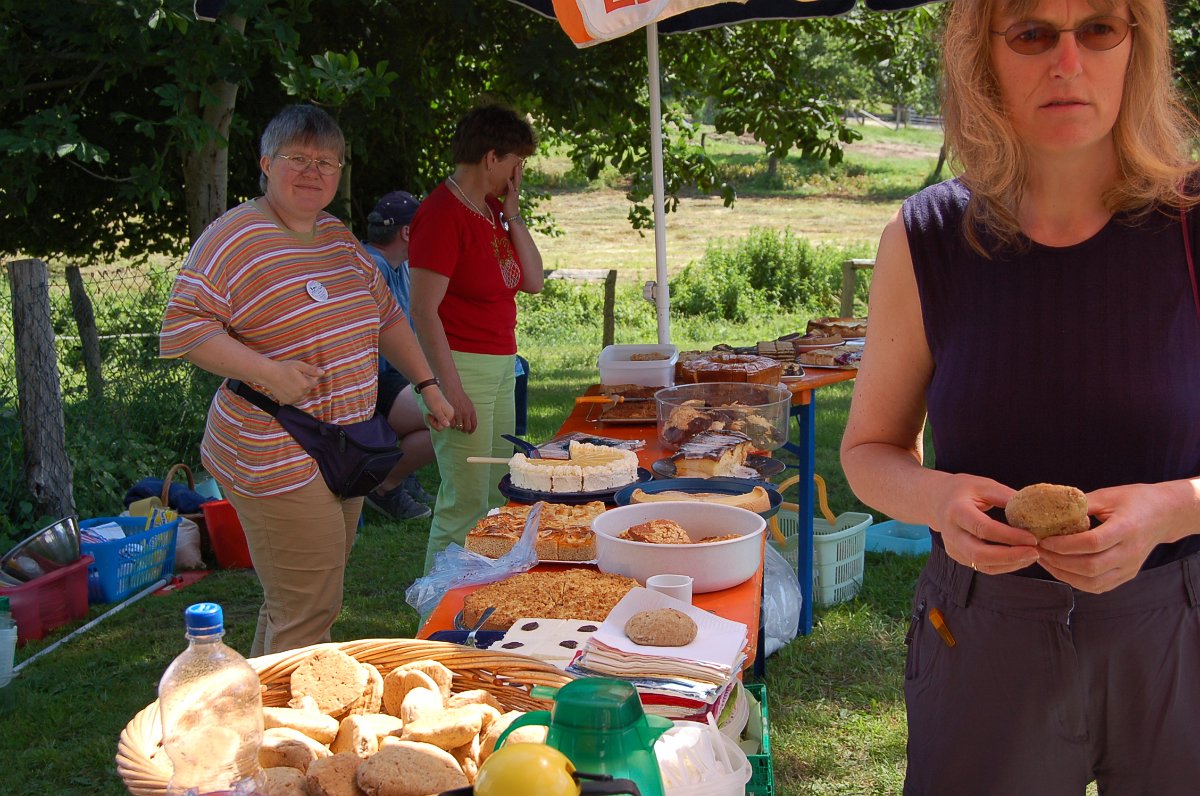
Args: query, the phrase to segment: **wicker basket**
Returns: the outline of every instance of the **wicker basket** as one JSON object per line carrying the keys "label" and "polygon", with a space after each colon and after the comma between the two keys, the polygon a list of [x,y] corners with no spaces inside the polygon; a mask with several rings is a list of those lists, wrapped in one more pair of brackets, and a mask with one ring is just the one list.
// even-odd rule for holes
{"label": "wicker basket", "polygon": [[[179,513],[180,518],[192,521],[197,525],[200,536],[200,557],[207,565],[211,565],[215,560],[210,541],[205,516],[201,511],[192,513]],[[195,490],[195,481],[193,473],[190,467],[184,463],[176,463],[167,472],[163,480],[162,490],[160,498],[161,505],[165,508],[169,507],[169,491],[177,473],[182,472],[186,477],[187,488],[191,490]]]}
{"label": "wicker basket", "polygon": [[[248,660],[258,673],[263,686],[263,705],[284,707],[290,697],[290,675],[315,650],[330,647],[337,648],[361,662],[375,665],[384,676],[400,665],[423,659],[437,660],[454,672],[453,690],[486,689],[507,709],[526,710],[549,709],[549,703],[532,697],[527,689],[534,685],[560,686],[572,679],[559,669],[535,659],[509,653],[467,648],[456,644],[412,639],[368,639],[341,643],[316,645]],[[165,796],[167,783],[170,776],[169,761],[162,756],[152,758],[161,746],[162,734],[157,700],[139,712],[126,726],[120,736],[116,758],[117,770],[129,791],[136,796]]]}

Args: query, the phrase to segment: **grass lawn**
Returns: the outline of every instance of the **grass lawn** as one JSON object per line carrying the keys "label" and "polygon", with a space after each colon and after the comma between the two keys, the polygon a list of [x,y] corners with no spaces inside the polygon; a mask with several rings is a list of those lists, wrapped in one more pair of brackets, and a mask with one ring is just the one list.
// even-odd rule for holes
{"label": "grass lawn", "polygon": [[[862,126],[863,140],[848,146],[844,162],[836,168],[818,169],[813,163],[791,156],[780,165],[780,185],[767,188],[761,147],[720,136],[709,137],[724,177],[738,188],[739,199],[727,209],[718,196],[684,196],[677,211],[666,216],[667,264],[672,275],[689,263],[700,259],[709,243],[718,238],[728,240],[745,236],[752,228],[789,229],[813,241],[866,246],[874,251],[885,223],[898,209],[903,199],[920,187],[935,166],[942,135],[934,131],[904,130],[899,133],[875,126]],[[652,232],[632,230],[626,219],[630,205],[623,185],[610,181],[569,185],[555,189],[547,206],[563,233],[560,237],[537,236],[546,268],[616,268],[622,280],[639,281],[655,278],[655,252]],[[559,184],[569,163],[562,157],[531,159],[531,183]]]}
{"label": "grass lawn", "polygon": [[[0,759],[5,760],[5,792],[115,796],[125,791],[112,766],[118,735],[130,718],[154,698],[158,677],[183,646],[182,610],[193,602],[213,599],[225,607],[229,643],[243,652],[249,649],[260,598],[258,583],[250,571],[216,571],[184,590],[141,600],[33,663],[0,696],[5,731],[0,736]],[[868,553],[862,594],[849,603],[815,610],[815,632],[794,642],[768,660],[767,675],[777,794],[896,794],[903,780],[905,738],[902,679],[907,603],[922,562],[912,558]],[[811,166],[791,159],[780,166],[783,188],[764,187],[750,144],[718,141],[723,166],[749,186],[731,210],[706,197],[684,197],[680,212],[668,217],[668,244],[673,271],[700,258],[709,242],[745,235],[754,226],[784,228],[813,239],[874,246],[884,222],[898,209],[900,198],[918,188],[934,164],[941,137],[926,133],[895,136],[866,127],[867,139],[851,148],[841,172],[811,176],[801,190],[788,187]],[[420,572],[429,521],[386,522],[369,513],[347,570],[344,610],[333,631],[336,640],[412,636],[417,616],[404,601],[404,590]],[[548,206],[567,235],[539,240],[547,267],[618,268],[623,283],[649,278],[653,271],[653,241],[627,229],[627,203],[618,185],[555,188]],[[595,381],[600,331],[588,329],[521,332],[521,352],[531,360],[529,438],[542,441],[557,429],[583,387]],[[838,465],[837,449],[849,405],[850,385],[837,385],[818,393],[817,471],[827,479],[834,512],[866,510],[850,494]],[[803,328],[804,316],[782,314],[739,325],[692,319],[673,320],[673,339],[683,348],[725,342],[742,345]],[[616,339],[622,342],[652,342],[653,325],[619,325]],[[18,663],[57,641],[78,622],[18,652]],[[437,473],[426,467],[421,478],[432,490]],[[95,606],[89,616],[101,615],[109,606]],[[549,158],[541,167],[550,174],[555,165]]]}

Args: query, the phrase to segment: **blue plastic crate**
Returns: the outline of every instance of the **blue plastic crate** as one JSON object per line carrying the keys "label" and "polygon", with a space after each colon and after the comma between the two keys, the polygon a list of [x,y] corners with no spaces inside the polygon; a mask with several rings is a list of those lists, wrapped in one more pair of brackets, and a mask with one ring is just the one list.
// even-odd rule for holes
{"label": "blue plastic crate", "polygon": [[104,603],[121,601],[173,572],[176,535],[179,523],[178,519],[145,530],[146,517],[103,517],[81,521],[80,526],[84,528],[112,522],[120,525],[127,534],[126,538],[100,543],[81,542],[81,551],[94,557],[94,563],[88,568],[88,593],[90,603]]}
{"label": "blue plastic crate", "polygon": [[895,520],[889,520],[872,525],[867,530],[866,549],[875,552],[891,552],[907,555],[922,555],[930,552],[931,544],[930,530],[928,526],[903,523]]}

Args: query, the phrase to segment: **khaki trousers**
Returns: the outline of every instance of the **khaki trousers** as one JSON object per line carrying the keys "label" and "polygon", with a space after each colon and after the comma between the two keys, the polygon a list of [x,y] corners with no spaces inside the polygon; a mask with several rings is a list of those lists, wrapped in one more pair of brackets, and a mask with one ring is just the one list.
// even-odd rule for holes
{"label": "khaki trousers", "polygon": [[264,599],[259,615],[251,655],[256,656],[331,641],[330,630],[342,607],[344,570],[355,539],[363,498],[341,500],[332,494],[321,477],[317,476],[309,484],[287,493],[265,497],[249,497],[226,490],[228,498],[235,508],[245,533],[251,558],[263,589]]}

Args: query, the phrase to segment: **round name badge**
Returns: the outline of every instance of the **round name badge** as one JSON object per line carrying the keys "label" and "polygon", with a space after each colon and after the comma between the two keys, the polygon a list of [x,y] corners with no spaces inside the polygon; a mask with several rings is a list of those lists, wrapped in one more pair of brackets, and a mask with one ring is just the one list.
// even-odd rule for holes
{"label": "round name badge", "polygon": [[306,290],[311,299],[317,302],[323,302],[327,300],[329,296],[326,288],[318,280],[309,280],[306,285]]}

